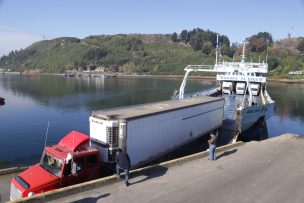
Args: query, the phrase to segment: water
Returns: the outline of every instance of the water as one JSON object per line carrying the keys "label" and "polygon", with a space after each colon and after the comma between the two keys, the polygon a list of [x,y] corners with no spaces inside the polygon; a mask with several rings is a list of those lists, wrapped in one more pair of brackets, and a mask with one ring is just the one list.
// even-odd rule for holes
{"label": "water", "polygon": [[[128,78],[124,79],[114,78],[90,78],[86,77],[72,78],[67,78],[60,76],[39,76],[17,75],[0,75],[0,95],[6,99],[6,104],[0,107],[0,168],[3,167],[19,165],[28,165],[38,161],[44,147],[48,121],[50,124],[47,137],[47,145],[54,144],[71,130],[77,130],[89,134],[89,117],[92,111],[104,108],[108,108],[165,100],[169,99],[174,89],[179,87],[182,80],[143,78]],[[269,138],[288,132],[303,134],[304,116],[304,85],[269,84],[268,90],[273,99],[277,101],[277,109],[275,115],[267,121],[268,131]],[[200,84],[199,81],[189,81],[187,85],[189,87],[188,91],[193,91],[200,88],[207,89],[211,88],[213,84]]]}

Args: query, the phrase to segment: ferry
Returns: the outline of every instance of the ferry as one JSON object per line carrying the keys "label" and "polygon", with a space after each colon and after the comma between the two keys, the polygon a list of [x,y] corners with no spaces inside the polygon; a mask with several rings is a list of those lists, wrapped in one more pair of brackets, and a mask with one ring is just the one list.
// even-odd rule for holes
{"label": "ferry", "polygon": [[[258,122],[263,122],[268,119],[274,114],[275,108],[275,101],[271,99],[271,98],[267,91],[267,80],[268,64],[264,62],[252,63],[254,62],[245,62],[246,41],[244,43],[242,53],[242,58],[240,62],[218,62],[219,47],[217,42],[215,65],[188,65],[185,69],[185,74],[180,88],[173,94],[172,99],[183,99],[188,97],[201,96],[201,95],[208,96],[216,96],[225,98],[224,115],[224,123],[232,123],[235,134],[240,134],[248,129]],[[193,72],[211,72],[216,73],[216,79],[217,87],[211,89],[207,91],[203,91],[187,94],[185,94],[185,88],[189,75]]]}

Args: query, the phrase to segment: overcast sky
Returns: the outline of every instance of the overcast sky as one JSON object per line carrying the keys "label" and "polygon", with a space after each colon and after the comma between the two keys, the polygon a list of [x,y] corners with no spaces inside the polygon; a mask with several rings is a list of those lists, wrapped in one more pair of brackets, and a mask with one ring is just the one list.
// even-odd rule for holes
{"label": "overcast sky", "polygon": [[227,35],[232,42],[240,42],[246,38],[261,31],[265,31],[270,32],[275,40],[286,38],[288,33],[291,32],[293,27],[293,36],[304,36],[304,0],[200,0],[98,0],[29,0],[23,1],[19,0],[0,0],[0,56],[16,49],[25,48],[34,42],[44,39],[52,39],[58,37],[68,36],[82,38],[91,35],[129,33],[160,33],[164,34],[176,32],[179,33],[184,29],[189,30],[195,28],[209,29],[218,33]]}

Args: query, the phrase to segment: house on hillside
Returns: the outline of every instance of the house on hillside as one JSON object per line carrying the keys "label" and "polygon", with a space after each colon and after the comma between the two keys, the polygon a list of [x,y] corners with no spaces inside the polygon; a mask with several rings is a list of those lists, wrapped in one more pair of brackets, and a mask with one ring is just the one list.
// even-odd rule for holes
{"label": "house on hillside", "polygon": [[292,75],[303,75],[304,73],[304,71],[291,71],[287,74]]}

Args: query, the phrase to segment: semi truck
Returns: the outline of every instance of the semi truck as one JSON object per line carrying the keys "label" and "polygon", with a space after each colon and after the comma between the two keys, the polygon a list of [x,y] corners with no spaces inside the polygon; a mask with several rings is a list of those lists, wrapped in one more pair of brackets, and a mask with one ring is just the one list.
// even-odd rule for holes
{"label": "semi truck", "polygon": [[11,180],[10,200],[14,200],[57,189],[63,187],[98,178],[100,174],[101,168],[98,150],[89,146],[89,136],[76,131],[72,131],[62,138],[59,143],[54,145],[45,147],[41,158],[40,163],[30,167]]}
{"label": "semi truck", "polygon": [[174,150],[179,147],[186,144],[211,131],[220,127],[222,124],[224,108],[224,99],[220,98],[204,96],[187,99],[165,101],[141,105],[97,111],[93,112],[90,118],[90,144],[99,150],[101,161],[105,163],[113,163],[115,160],[115,155],[118,147],[129,154],[132,168],[138,167]]}
{"label": "semi truck", "polygon": [[93,112],[89,119],[90,123],[90,137],[84,134],[73,130],[60,140],[58,144],[45,147],[41,159],[39,163],[29,168],[12,179],[11,184],[10,199],[14,200],[90,180],[100,177],[104,165],[108,165],[115,162],[116,151],[120,148],[129,154],[132,168],[136,168],[181,146],[215,129],[219,128],[222,124],[224,109],[224,99],[212,97],[197,97],[188,99],[166,101],[104,110]]}

